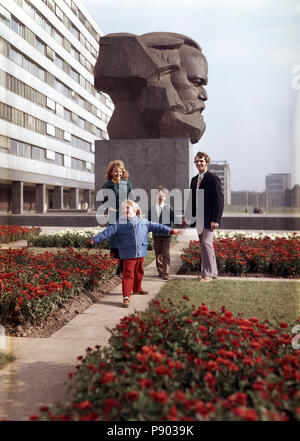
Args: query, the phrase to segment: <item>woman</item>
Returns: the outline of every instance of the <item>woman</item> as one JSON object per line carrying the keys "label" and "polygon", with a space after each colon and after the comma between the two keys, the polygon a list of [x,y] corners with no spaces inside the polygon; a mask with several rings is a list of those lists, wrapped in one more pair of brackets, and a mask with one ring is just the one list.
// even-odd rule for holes
{"label": "woman", "polygon": [[[115,201],[113,205],[109,207],[109,215],[108,220],[109,224],[116,223],[119,219],[119,207],[123,200],[127,200],[129,195],[132,191],[132,185],[130,181],[128,181],[129,174],[125,167],[124,163],[120,160],[115,160],[110,162],[107,168],[105,177],[107,182],[103,186],[104,189],[110,189],[114,191],[115,197]],[[112,237],[110,240],[110,255],[115,258],[119,259],[118,242],[116,237]],[[122,273],[122,263],[120,260],[120,264],[117,272],[118,274]],[[106,197],[103,202],[105,202],[109,199]]]}

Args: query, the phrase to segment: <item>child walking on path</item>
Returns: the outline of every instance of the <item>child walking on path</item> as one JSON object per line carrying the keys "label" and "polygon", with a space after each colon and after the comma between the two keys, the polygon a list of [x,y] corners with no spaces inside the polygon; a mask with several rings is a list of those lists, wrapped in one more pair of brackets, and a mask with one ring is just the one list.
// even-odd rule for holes
{"label": "child walking on path", "polygon": [[[152,206],[148,212],[148,220],[154,222],[166,225],[172,228],[174,224],[179,224],[181,221],[175,217],[173,209],[166,201],[168,194],[168,190],[160,184],[157,189],[156,200],[156,204]],[[169,280],[170,256],[170,247],[171,239],[170,234],[153,232],[154,246],[156,261],[156,265],[159,277],[161,277],[165,280]]]}
{"label": "child walking on path", "polygon": [[156,233],[171,234],[180,234],[182,231],[176,231],[165,225],[149,222],[148,220],[141,217],[141,211],[137,203],[131,200],[127,200],[122,203],[122,217],[114,224],[110,226],[91,239],[90,243],[99,244],[115,235],[118,241],[120,259],[123,259],[123,270],[122,283],[123,307],[129,307],[131,293],[136,294],[148,294],[148,292],[142,289],[142,281],[144,273],[143,266],[144,257],[147,255],[148,241],[148,233],[151,231]]}

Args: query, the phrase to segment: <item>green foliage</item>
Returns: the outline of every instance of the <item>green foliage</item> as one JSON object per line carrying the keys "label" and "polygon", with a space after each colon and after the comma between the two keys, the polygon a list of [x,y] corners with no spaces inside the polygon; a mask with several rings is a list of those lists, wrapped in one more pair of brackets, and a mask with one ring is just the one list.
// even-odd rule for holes
{"label": "green foliage", "polygon": [[124,317],[111,332],[110,347],[87,349],[85,357],[78,357],[81,362],[75,373],[70,373],[69,392],[73,398],[71,403],[62,403],[49,409],[44,407],[40,420],[115,420],[122,421],[207,420],[211,421],[226,420],[299,420],[299,394],[300,378],[298,370],[300,359],[300,351],[293,351],[290,334],[286,332],[287,323],[282,323],[280,330],[271,328],[255,319],[246,320],[235,316],[223,307],[219,312],[209,310],[205,304],[196,308],[183,301],[176,305],[171,302],[163,308],[159,301],[152,301],[147,311]]}

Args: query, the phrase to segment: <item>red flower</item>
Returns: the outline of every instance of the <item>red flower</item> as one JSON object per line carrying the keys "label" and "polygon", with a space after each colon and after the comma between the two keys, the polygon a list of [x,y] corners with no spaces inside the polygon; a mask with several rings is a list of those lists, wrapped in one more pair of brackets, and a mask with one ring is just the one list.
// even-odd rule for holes
{"label": "red flower", "polygon": [[135,390],[133,390],[129,392],[128,395],[127,394],[129,400],[133,401],[137,400],[139,396],[139,392]]}
{"label": "red flower", "polygon": [[205,382],[206,381],[210,388],[211,387],[216,383],[216,378],[209,372],[208,371],[204,377]]}
{"label": "red flower", "polygon": [[115,380],[116,376],[115,373],[111,372],[105,372],[101,380],[100,381],[101,384],[107,384]]}
{"label": "red flower", "polygon": [[80,403],[79,408],[83,410],[86,409],[90,409],[92,408],[92,404],[88,401],[90,400],[85,400],[84,402]]}
{"label": "red flower", "polygon": [[169,399],[165,391],[152,391],[154,390],[150,391],[150,395],[152,396],[153,401],[156,401],[162,404],[167,404],[169,401]]}

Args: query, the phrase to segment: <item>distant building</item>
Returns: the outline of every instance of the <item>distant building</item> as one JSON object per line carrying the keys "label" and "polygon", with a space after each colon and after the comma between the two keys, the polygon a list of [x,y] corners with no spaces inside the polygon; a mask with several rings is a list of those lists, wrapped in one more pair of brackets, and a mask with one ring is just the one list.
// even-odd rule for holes
{"label": "distant building", "polygon": [[266,194],[265,192],[243,191],[231,191],[231,204],[234,205],[242,205],[246,208],[248,205],[257,207],[257,208],[266,206]]}
{"label": "distant building", "polygon": [[99,37],[104,34],[78,0],[0,0],[0,90],[1,94],[0,113],[0,210],[15,213],[26,211],[35,211],[41,214],[51,207],[55,209],[92,207],[94,187],[94,161],[95,139],[108,139],[106,128],[114,106],[108,96],[94,89],[93,69],[97,59],[99,46]]}
{"label": "distant building", "polygon": [[285,190],[291,188],[291,173],[273,173],[275,174],[270,174],[266,176],[266,185],[267,205],[268,207],[275,206],[285,206]]}
{"label": "distant building", "polygon": [[284,194],[285,206],[290,207],[295,207],[300,209],[300,185],[296,185],[291,189],[286,189]]}
{"label": "distant building", "polygon": [[224,195],[224,204],[226,205],[230,205],[231,203],[231,188],[230,171],[230,167],[227,161],[213,161],[209,164],[208,169],[213,173],[214,173],[220,178]]}

